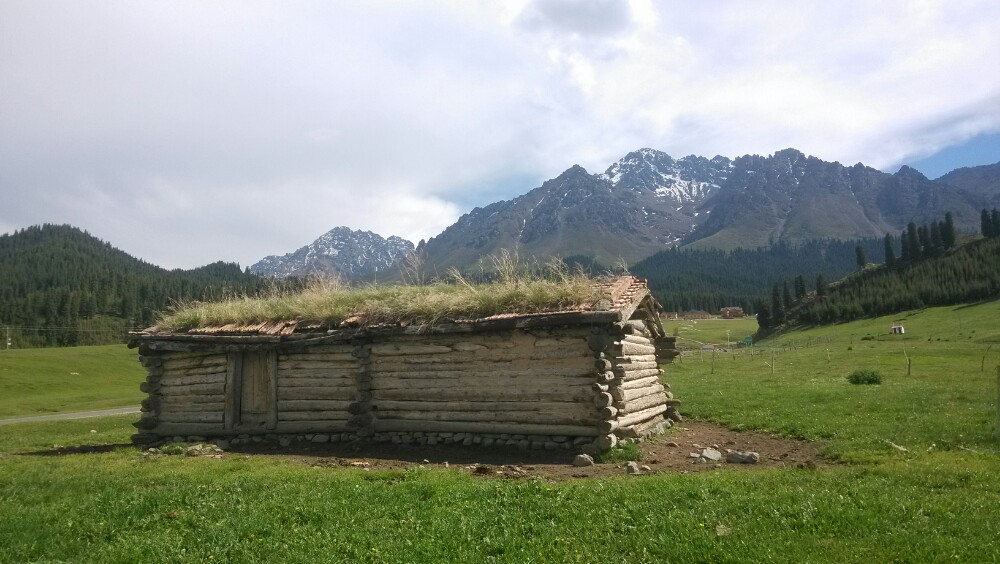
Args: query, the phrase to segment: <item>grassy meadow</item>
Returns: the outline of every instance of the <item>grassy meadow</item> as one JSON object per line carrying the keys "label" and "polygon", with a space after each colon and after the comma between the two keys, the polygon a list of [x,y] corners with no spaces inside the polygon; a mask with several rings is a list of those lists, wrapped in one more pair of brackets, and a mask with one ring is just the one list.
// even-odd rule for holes
{"label": "grassy meadow", "polygon": [[[690,474],[666,474],[553,484],[538,480],[478,479],[454,470],[417,468],[396,472],[368,472],[233,455],[222,457],[147,457],[126,445],[134,416],[12,425],[0,431],[0,561],[291,561],[425,562],[448,561],[524,562],[663,561],[689,562],[1000,561],[1000,446],[990,427],[996,414],[997,372],[1000,342],[1000,301],[963,308],[931,308],[903,317],[907,340],[884,335],[892,319],[869,320],[799,332],[762,341],[750,352],[716,353],[713,373],[711,353],[692,352],[668,367],[666,376],[687,414],[741,428],[764,429],[823,442],[828,455],[843,462],[817,469],[720,470]],[[699,321],[695,328],[678,328],[683,340],[725,343],[725,329],[751,329],[752,321]],[[884,374],[881,386],[850,385],[845,377],[856,368],[875,368]],[[68,454],[52,445],[112,445],[92,453]],[[907,376],[903,345],[913,362]]]}
{"label": "grassy meadow", "polygon": [[138,361],[136,352],[123,345],[104,345],[79,347],[0,350],[0,418],[42,415],[65,412],[94,410],[137,405],[144,396],[139,390],[139,385],[145,378],[145,372]]}
{"label": "grassy meadow", "polygon": [[[683,399],[686,414],[711,419],[738,429],[760,429],[812,440],[823,440],[828,446],[825,454],[849,461],[876,461],[899,452],[890,443],[915,451],[957,448],[997,450],[996,426],[1000,359],[1000,301],[975,305],[931,308],[908,313],[804,330],[770,338],[750,349],[743,348],[722,352],[700,351],[688,353],[668,368],[668,378],[677,397]],[[710,320],[693,322],[669,322],[667,330],[679,327],[680,344],[690,346],[689,340],[725,343],[725,330],[747,325],[753,321]],[[846,377],[856,369],[874,369],[884,376],[881,386],[861,386],[849,384]],[[890,326],[901,322],[907,332],[902,335],[889,335]]]}

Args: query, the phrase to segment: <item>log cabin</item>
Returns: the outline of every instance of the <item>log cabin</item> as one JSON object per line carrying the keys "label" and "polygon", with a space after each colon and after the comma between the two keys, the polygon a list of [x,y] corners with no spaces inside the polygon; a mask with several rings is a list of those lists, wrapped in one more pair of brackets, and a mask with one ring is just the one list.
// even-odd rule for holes
{"label": "log cabin", "polygon": [[675,357],[674,338],[665,335],[659,320],[660,307],[641,278],[624,276],[594,280],[602,299],[571,310],[528,314],[508,313],[476,319],[449,320],[429,325],[367,325],[355,318],[333,326],[295,320],[240,326],[231,324],[178,331],[153,328],[130,334],[130,346],[137,349],[148,375],[141,388],[146,394],[133,442],[144,446],[175,440],[225,439],[233,444],[266,440],[288,445],[293,440],[319,442],[358,441],[428,444],[452,443],[600,453],[613,447],[622,439],[637,440],[664,430],[681,417],[660,366]]}

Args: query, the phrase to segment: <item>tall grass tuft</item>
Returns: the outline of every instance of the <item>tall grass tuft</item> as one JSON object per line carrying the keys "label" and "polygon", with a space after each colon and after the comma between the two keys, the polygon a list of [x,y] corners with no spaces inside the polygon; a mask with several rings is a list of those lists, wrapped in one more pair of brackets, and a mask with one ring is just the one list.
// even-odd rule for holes
{"label": "tall grass tuft", "polygon": [[851,384],[866,385],[877,385],[882,383],[882,374],[878,371],[867,369],[859,369],[852,372],[847,378]]}
{"label": "tall grass tuft", "polygon": [[245,325],[266,322],[289,321],[314,322],[332,326],[352,318],[364,325],[397,324],[434,324],[444,320],[476,319],[499,314],[527,314],[573,309],[591,305],[602,298],[592,279],[581,272],[571,272],[562,261],[550,262],[545,268],[528,271],[520,269],[516,253],[503,251],[491,259],[497,273],[496,281],[475,283],[453,270],[449,281],[423,285],[391,285],[350,287],[338,280],[312,279],[303,289],[292,291],[275,290],[263,297],[236,296],[217,302],[196,302],[177,304],[161,317],[156,327],[160,330],[182,330],[230,324]]}

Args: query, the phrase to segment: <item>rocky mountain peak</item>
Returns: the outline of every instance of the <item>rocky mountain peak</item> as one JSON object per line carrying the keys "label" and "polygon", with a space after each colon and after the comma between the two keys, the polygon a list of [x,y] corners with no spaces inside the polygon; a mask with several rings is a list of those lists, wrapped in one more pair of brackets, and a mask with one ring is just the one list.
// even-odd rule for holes
{"label": "rocky mountain peak", "polygon": [[927,177],[917,170],[907,165],[903,165],[895,174],[895,176],[906,179],[910,179],[918,181],[924,180],[928,180]]}
{"label": "rocky mountain peak", "polygon": [[648,148],[644,148],[629,153],[612,165],[598,177],[609,182],[615,187],[626,187],[632,190],[650,192],[664,201],[671,202],[684,206],[697,206],[710,196],[720,185],[730,164],[728,159],[718,157],[712,161],[693,155],[676,160],[666,153]]}
{"label": "rocky mountain peak", "polygon": [[413,243],[396,236],[385,238],[370,231],[356,230],[341,226],[332,229],[309,244],[291,253],[280,256],[269,256],[249,267],[252,272],[262,275],[278,277],[316,275],[341,276],[351,279],[392,268],[399,260],[415,249]]}
{"label": "rocky mountain peak", "polygon": [[590,173],[584,168],[578,164],[574,164],[554,179],[556,181],[564,181],[577,178],[590,177]]}

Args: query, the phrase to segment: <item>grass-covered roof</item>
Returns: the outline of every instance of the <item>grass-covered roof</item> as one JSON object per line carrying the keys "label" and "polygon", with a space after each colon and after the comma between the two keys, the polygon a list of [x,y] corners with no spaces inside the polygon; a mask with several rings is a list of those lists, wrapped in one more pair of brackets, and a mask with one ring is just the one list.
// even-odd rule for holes
{"label": "grass-covered roof", "polygon": [[268,332],[293,331],[295,327],[328,328],[343,326],[430,325],[446,320],[453,321],[477,320],[500,315],[524,315],[554,312],[612,309],[631,298],[636,287],[644,287],[644,283],[630,276],[595,279],[584,275],[563,273],[559,276],[521,276],[488,283],[471,283],[459,277],[452,283],[436,283],[425,285],[390,285],[351,287],[331,281],[315,281],[302,290],[261,297],[239,296],[216,302],[196,302],[180,304],[165,314],[151,331],[157,333],[195,332],[211,329],[236,332]]}

